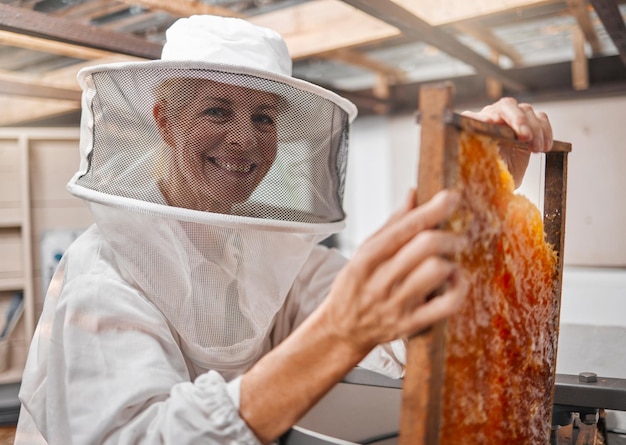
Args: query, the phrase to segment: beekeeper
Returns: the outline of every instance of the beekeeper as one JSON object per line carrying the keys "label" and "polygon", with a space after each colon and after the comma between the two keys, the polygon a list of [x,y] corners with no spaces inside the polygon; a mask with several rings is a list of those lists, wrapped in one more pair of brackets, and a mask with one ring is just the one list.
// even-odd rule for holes
{"label": "beekeeper", "polygon": [[[96,222],[67,250],[53,279],[30,350],[20,392],[22,404],[16,442],[60,444],[251,444],[272,442],[285,432],[353,367],[359,364],[393,377],[402,377],[403,339],[452,313],[466,295],[467,283],[461,270],[448,259],[465,246],[464,239],[436,228],[453,213],[459,196],[445,191],[417,209],[412,191],[403,207],[346,262],[337,252],[318,243],[344,226],[342,203],[349,123],[357,116],[353,104],[329,91],[291,76],[291,62],[284,41],[275,33],[238,19],[196,16],[177,21],[168,31],[161,60],[88,67],[78,77],[84,91],[80,167],[67,188],[88,203]],[[551,136],[546,117],[507,99],[484,110],[481,119],[509,122],[523,136],[549,146]],[[432,300],[425,298],[445,283],[445,291]]]}

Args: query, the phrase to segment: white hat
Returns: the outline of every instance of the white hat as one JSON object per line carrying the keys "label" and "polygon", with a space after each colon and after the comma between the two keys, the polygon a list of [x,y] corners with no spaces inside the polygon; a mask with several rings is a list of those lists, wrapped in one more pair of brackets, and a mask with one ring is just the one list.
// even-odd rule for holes
{"label": "white hat", "polygon": [[292,61],[285,43],[281,36],[273,30],[257,26],[243,20],[214,16],[195,15],[188,18],[178,19],[166,32],[166,42],[163,47],[161,60],[175,60],[180,61],[201,60],[211,63],[224,63],[230,65],[236,65],[286,76],[292,76]]}

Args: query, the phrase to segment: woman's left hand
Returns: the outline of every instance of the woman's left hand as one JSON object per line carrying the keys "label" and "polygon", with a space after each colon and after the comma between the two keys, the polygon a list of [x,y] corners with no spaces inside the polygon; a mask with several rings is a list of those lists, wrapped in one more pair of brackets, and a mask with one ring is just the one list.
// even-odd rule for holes
{"label": "woman's left hand", "polygon": [[[519,140],[527,142],[531,152],[546,152],[551,150],[553,141],[552,128],[546,113],[534,110],[532,106],[526,103],[519,103],[515,98],[505,97],[490,105],[486,106],[479,112],[466,111],[461,114],[465,116],[489,123],[506,124],[514,130]],[[502,156],[513,176],[516,186],[520,186],[529,161],[530,153],[524,150],[509,149],[501,151]]]}
{"label": "woman's left hand", "polygon": [[466,111],[462,114],[476,119],[481,121],[502,124],[506,124],[514,130],[519,140],[528,142],[531,151],[538,152],[545,152],[550,151],[553,142],[552,129],[548,118],[545,113],[534,110],[532,106],[526,103],[518,103],[516,99],[509,97],[505,97],[490,105],[484,107],[481,111],[477,112]]}

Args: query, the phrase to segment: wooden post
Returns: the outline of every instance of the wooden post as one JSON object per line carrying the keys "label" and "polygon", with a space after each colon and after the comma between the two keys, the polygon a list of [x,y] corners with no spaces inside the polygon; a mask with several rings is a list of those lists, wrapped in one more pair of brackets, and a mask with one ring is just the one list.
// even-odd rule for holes
{"label": "wooden post", "polygon": [[[444,344],[445,322],[441,322],[409,340],[403,390],[402,409],[400,423],[400,445],[414,445],[437,444],[441,411],[441,393],[444,359]],[[458,134],[455,128],[446,124],[452,116],[453,85],[448,83],[424,87],[420,90],[419,103],[421,129],[420,158],[418,172],[417,204],[421,205],[429,200],[439,191],[446,187],[454,180],[458,149]]]}

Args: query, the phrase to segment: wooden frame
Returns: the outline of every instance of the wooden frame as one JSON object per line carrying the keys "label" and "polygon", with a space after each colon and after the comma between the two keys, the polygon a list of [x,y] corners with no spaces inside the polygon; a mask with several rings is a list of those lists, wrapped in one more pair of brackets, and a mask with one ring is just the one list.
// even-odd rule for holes
{"label": "wooden frame", "polygon": [[[481,133],[499,141],[500,145],[510,145],[522,149],[528,149],[526,143],[516,140],[514,132],[507,126],[483,123],[452,112],[453,86],[449,83],[428,85],[421,89],[419,100],[419,118],[421,122],[421,138],[417,196],[418,205],[428,201],[440,190],[451,185],[456,175],[459,132]],[[446,325],[444,321],[412,338],[409,342],[406,371],[404,380],[402,408],[400,423],[400,445],[438,445],[441,416],[441,393],[444,375],[445,347],[444,337]],[[555,141],[552,151],[546,154],[544,201],[544,227],[547,242],[551,244],[558,256],[554,279],[556,307],[555,322],[557,326],[561,292],[565,222],[565,211],[567,180],[567,155],[571,150],[571,144]]]}

